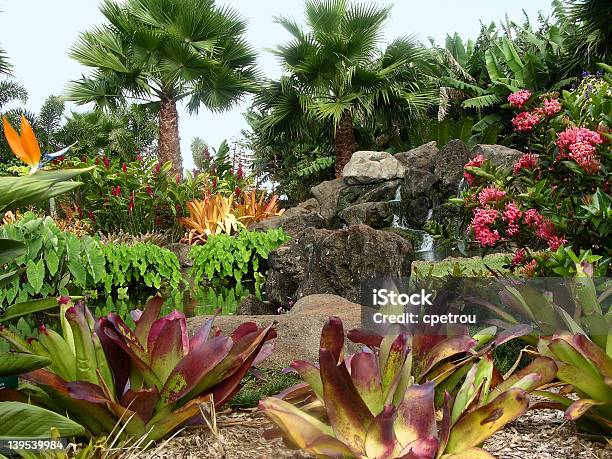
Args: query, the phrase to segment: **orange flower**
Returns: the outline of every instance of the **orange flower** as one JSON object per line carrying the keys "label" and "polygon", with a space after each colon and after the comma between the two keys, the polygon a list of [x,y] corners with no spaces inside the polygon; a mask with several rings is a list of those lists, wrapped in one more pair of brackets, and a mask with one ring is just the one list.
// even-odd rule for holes
{"label": "orange flower", "polygon": [[21,119],[21,134],[20,136],[4,116],[2,119],[5,135],[10,148],[17,157],[30,166],[30,173],[34,173],[39,169],[41,160],[41,153],[39,145],[31,126],[27,120],[22,114]]}

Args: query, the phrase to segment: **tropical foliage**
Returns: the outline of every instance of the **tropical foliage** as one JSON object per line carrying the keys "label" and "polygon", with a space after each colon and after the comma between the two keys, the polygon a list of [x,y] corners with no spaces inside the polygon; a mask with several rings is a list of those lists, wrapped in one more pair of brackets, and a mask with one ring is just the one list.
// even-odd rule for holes
{"label": "tropical foliage", "polygon": [[24,389],[23,398],[30,398],[43,405],[58,406],[86,428],[86,434],[95,436],[112,432],[117,424],[122,426],[120,435],[136,441],[146,438],[146,444],[164,437],[191,419],[200,415],[200,404],[207,403],[221,406],[238,390],[240,382],[250,367],[265,358],[270,350],[269,340],[275,336],[271,326],[260,330],[254,323],[245,323],[230,336],[210,335],[214,318],[210,319],[190,340],[187,336],[185,316],[176,311],[159,319],[162,298],[154,298],[136,319],[136,327],[132,330],[114,313],[95,322],[88,309],[83,303],[71,304],[70,300],[62,298],[62,334],[47,329],[42,331],[38,340],[29,343],[0,331],[2,337],[9,340],[15,348],[23,352],[52,358],[53,366],[23,374],[24,378],[37,386],[39,390]]}
{"label": "tropical foliage", "polygon": [[157,0],[153,1],[131,0],[124,2],[105,0],[100,9],[108,22],[83,33],[71,51],[71,56],[82,64],[93,69],[90,75],[72,83],[68,89],[69,98],[79,103],[95,102],[100,108],[121,106],[126,99],[149,100],[159,108],[159,159],[161,163],[171,162],[175,174],[183,174],[179,140],[177,102],[185,100],[191,112],[197,112],[202,105],[213,110],[223,110],[233,105],[245,92],[252,89],[255,76],[255,53],[243,37],[246,26],[245,21],[233,10],[216,6],[213,0]]}

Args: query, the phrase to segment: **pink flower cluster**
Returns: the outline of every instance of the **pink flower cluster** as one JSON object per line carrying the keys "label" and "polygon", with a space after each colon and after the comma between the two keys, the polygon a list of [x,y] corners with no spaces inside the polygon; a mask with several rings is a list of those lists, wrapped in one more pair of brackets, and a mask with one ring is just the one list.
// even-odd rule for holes
{"label": "pink flower cluster", "polygon": [[569,157],[577,163],[583,170],[589,174],[594,174],[600,170],[601,166],[597,153],[597,145],[604,143],[603,137],[597,132],[585,128],[573,127],[563,132],[558,135],[556,143],[559,149],[560,154],[560,158]]}
{"label": "pink flower cluster", "polygon": [[506,204],[506,205],[504,210],[502,214],[502,218],[508,225],[506,232],[510,237],[514,237],[518,235],[520,230],[519,225],[519,221],[522,215],[522,213],[514,202],[510,202]]}
{"label": "pink flower cluster", "polygon": [[516,107],[521,108],[524,106],[532,95],[530,91],[524,89],[509,95],[507,99],[510,104]]}
{"label": "pink flower cluster", "polygon": [[483,189],[478,195],[478,201],[482,207],[487,207],[492,204],[498,202],[504,198],[507,192],[501,190],[494,186],[490,186]]}
{"label": "pink flower cluster", "polygon": [[552,222],[546,219],[535,209],[528,209],[524,215],[524,222],[534,230],[537,237],[541,239],[546,240],[549,246],[552,250],[556,250],[563,244],[567,243],[567,240],[557,235],[555,228]]}
{"label": "pink flower cluster", "polygon": [[[481,167],[484,163],[486,159],[483,155],[478,155],[463,166],[465,167]],[[475,179],[474,175],[466,171],[465,170],[463,175],[465,179],[470,186],[473,185]]]}
{"label": "pink flower cluster", "polygon": [[527,170],[531,170],[536,168],[538,159],[537,155],[529,153],[526,153],[514,164],[513,169],[515,174],[519,173],[523,169]]}
{"label": "pink flower cluster", "polygon": [[561,111],[562,107],[561,103],[556,99],[544,99],[543,104],[543,113],[548,116],[553,116],[559,112]]}
{"label": "pink flower cluster", "polygon": [[498,230],[492,230],[491,227],[495,222],[499,215],[498,211],[494,209],[475,208],[474,211],[474,215],[470,226],[473,229],[476,240],[484,247],[492,247],[499,241],[500,237]]}
{"label": "pink flower cluster", "polygon": [[533,130],[533,128],[541,122],[542,118],[539,114],[535,113],[527,112],[521,112],[512,119],[512,123],[516,131],[523,132],[529,132]]}

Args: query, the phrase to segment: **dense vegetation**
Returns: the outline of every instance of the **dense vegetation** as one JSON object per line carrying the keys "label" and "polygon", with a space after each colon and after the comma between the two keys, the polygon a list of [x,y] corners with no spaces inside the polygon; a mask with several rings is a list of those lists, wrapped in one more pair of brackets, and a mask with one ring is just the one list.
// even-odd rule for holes
{"label": "dense vegetation", "polygon": [[[392,8],[341,0],[304,0],[305,20],[275,18],[292,38],[272,51],[282,63],[283,76],[271,81],[258,71],[255,52],[245,37],[246,23],[239,13],[209,0],[104,0],[100,7],[106,22],[80,34],[69,54],[91,72],[69,86],[63,97],[49,96],[38,113],[26,112],[27,88],[13,78],[8,53],[0,47],[0,108],[4,133],[0,145],[0,439],[74,439],[79,457],[117,457],[161,444],[186,426],[205,424],[216,434],[215,409],[256,405],[275,427],[266,437],[281,436],[289,446],[320,457],[397,458],[490,458],[484,441],[532,408],[556,409],[591,438],[609,441],[612,431],[612,315],[610,311],[611,234],[612,104],[611,29],[612,3],[598,0],[553,0],[551,15],[483,25],[474,41],[450,32],[444,43],[421,44],[412,36],[398,37],[385,46],[382,39]],[[277,323],[297,316],[283,316],[217,328],[217,316],[236,313],[240,304],[268,307],[265,279],[281,283],[272,267],[291,245],[305,250],[284,267],[294,277],[308,276],[300,262],[326,259],[336,247],[313,247],[295,222],[324,235],[352,234],[308,207],[311,187],[323,181],[341,177],[355,150],[398,153],[434,140],[440,147],[457,138],[470,146],[487,143],[511,147],[517,161],[503,166],[475,152],[457,166],[458,191],[441,197],[454,214],[422,228],[453,245],[477,246],[483,258],[413,265],[411,281],[455,283],[458,278],[499,279],[486,302],[472,295],[462,306],[483,305],[490,314],[487,328],[452,327],[396,329],[383,335],[363,328],[346,331],[339,317],[328,317],[322,328],[317,364],[295,359],[290,373],[256,368],[272,354]],[[204,107],[221,113],[247,95],[254,96],[245,114],[250,127],[240,144],[211,147],[199,136],[190,143],[196,169],[182,170],[177,104],[184,101],[192,113]],[[530,277],[562,277],[552,291],[540,292]],[[88,111],[66,113],[65,100],[95,105]],[[435,291],[433,309],[454,304],[444,291]],[[365,229],[401,241],[413,257],[413,247],[395,233]],[[397,180],[386,205],[404,199]],[[196,329],[188,330],[188,316],[208,315]],[[380,183],[356,185],[371,194]],[[362,349],[349,355],[345,339]],[[338,265],[351,262],[351,253],[342,253]]]}

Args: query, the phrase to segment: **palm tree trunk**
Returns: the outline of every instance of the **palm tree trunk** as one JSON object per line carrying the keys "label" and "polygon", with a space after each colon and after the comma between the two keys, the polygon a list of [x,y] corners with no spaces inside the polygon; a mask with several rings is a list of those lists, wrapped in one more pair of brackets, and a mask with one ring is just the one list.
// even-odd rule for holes
{"label": "palm tree trunk", "polygon": [[336,128],[335,139],[335,153],[336,157],[335,172],[337,178],[341,177],[344,167],[350,160],[356,148],[354,134],[353,117],[351,111],[345,111],[342,116],[338,125]]}
{"label": "palm tree trunk", "polygon": [[183,171],[182,164],[182,160],[180,148],[180,142],[178,120],[178,114],[175,100],[171,97],[165,96],[161,98],[159,117],[159,159],[162,164],[169,161],[173,164],[173,172],[181,176]]}

